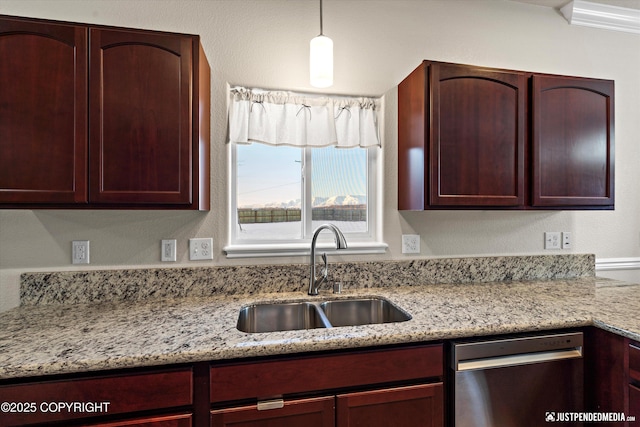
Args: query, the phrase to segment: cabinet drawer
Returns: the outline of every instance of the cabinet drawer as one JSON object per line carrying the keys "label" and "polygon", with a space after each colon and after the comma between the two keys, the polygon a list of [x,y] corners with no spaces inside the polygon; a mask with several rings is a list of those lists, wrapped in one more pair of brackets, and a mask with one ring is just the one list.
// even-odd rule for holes
{"label": "cabinet drawer", "polygon": [[334,397],[321,397],[319,398],[303,399],[284,402],[282,408],[266,410],[258,410],[256,405],[252,405],[211,411],[211,427],[229,427],[233,426],[256,427],[268,426],[289,427],[303,426],[308,427],[331,427],[335,426],[334,405]]}
{"label": "cabinet drawer", "polygon": [[640,346],[633,344],[629,344],[629,375],[632,381],[640,381]]}
{"label": "cabinet drawer", "polygon": [[263,398],[298,393],[417,379],[442,376],[443,372],[442,344],[397,349],[365,351],[344,354],[321,356],[305,356],[297,358],[251,362],[214,366],[210,369],[211,388],[210,397],[212,402],[219,402],[244,399]]}
{"label": "cabinet drawer", "polygon": [[142,418],[105,423],[91,424],[86,427],[191,427],[193,423],[193,416],[190,414],[180,414],[176,415],[168,415]]}
{"label": "cabinet drawer", "polygon": [[[107,376],[100,377],[36,382],[24,384],[0,386],[0,402],[14,402],[28,405],[30,412],[3,412],[2,417],[2,425],[21,425],[73,419],[104,415],[111,415],[139,411],[192,405],[192,373],[190,368],[169,371]],[[59,406],[60,402],[76,405],[69,410]]]}

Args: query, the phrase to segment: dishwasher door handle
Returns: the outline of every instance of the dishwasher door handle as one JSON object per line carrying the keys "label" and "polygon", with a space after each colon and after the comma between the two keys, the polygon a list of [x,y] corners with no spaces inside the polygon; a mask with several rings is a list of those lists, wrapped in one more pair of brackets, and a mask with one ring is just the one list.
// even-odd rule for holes
{"label": "dishwasher door handle", "polygon": [[543,352],[525,353],[476,359],[462,360],[458,361],[456,368],[457,372],[482,369],[505,367],[545,362],[579,358],[582,358],[582,347]]}

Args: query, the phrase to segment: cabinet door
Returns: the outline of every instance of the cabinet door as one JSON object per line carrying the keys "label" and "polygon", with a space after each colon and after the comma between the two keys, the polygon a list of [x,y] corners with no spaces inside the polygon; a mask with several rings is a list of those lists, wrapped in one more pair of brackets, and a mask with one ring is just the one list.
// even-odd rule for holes
{"label": "cabinet door", "polygon": [[191,169],[193,152],[192,147],[192,37],[120,30],[90,29],[90,199],[93,204],[189,204],[192,198]]}
{"label": "cabinet door", "polygon": [[614,203],[614,83],[610,81],[570,77],[533,75],[533,189],[532,206],[576,206],[613,207]]}
{"label": "cabinet door", "polygon": [[629,410],[627,415],[633,417],[634,421],[629,421],[629,425],[633,426],[638,424],[635,423],[640,423],[640,388],[636,387],[633,385],[629,385]]}
{"label": "cabinet door", "polygon": [[428,427],[443,426],[444,409],[443,396],[443,383],[412,386],[339,395],[337,399],[337,424],[341,427],[379,427],[398,426],[409,427],[413,426]]}
{"label": "cabinet door", "polygon": [[69,25],[36,22],[0,17],[0,153],[0,203],[10,204],[31,203],[46,204],[87,202],[86,176],[87,166],[87,28]]}
{"label": "cabinet door", "polygon": [[191,427],[193,418],[191,414],[181,414],[177,415],[169,415],[153,416],[135,419],[93,424],[89,424],[88,427]]}
{"label": "cabinet door", "polygon": [[333,397],[316,398],[297,400],[284,403],[284,407],[278,409],[258,410],[256,405],[211,411],[211,427],[299,427],[333,427],[335,423],[334,405],[335,401]]}
{"label": "cabinet door", "polygon": [[521,73],[450,64],[432,64],[429,68],[429,82],[431,93],[430,124],[430,169],[429,204],[436,206],[524,206],[525,146],[525,104],[527,87],[525,74]]}

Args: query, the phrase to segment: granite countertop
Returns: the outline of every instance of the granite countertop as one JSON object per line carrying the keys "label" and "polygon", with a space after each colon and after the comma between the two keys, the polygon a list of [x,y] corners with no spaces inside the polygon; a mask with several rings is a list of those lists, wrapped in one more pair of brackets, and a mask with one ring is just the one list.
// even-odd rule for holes
{"label": "granite countertop", "polygon": [[[341,295],[325,294],[311,298],[302,292],[288,292],[166,299],[129,302],[111,302],[22,306],[0,314],[0,379],[202,361],[427,341],[593,325],[640,341],[640,286],[594,277],[583,277],[573,279],[406,286],[349,290]],[[388,299],[409,313],[413,318],[407,322],[350,327],[250,334],[238,331],[235,327],[240,307],[257,302],[347,298],[355,296],[380,296]]]}

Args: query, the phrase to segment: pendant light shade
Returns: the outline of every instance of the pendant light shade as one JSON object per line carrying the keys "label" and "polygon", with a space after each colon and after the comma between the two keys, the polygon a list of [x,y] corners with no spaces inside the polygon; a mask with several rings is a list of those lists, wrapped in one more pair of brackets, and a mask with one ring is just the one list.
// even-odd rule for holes
{"label": "pendant light shade", "polygon": [[310,45],[310,82],[312,86],[322,88],[330,87],[333,83],[333,42],[330,38],[323,35],[319,35],[311,40]]}
{"label": "pendant light shade", "polygon": [[310,45],[310,82],[312,86],[322,88],[333,86],[333,41],[328,37],[323,34],[323,23],[322,0],[320,0],[320,34],[311,40]]}

